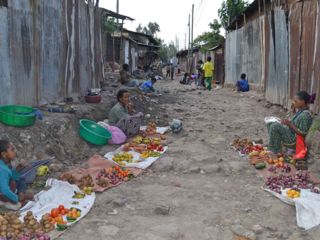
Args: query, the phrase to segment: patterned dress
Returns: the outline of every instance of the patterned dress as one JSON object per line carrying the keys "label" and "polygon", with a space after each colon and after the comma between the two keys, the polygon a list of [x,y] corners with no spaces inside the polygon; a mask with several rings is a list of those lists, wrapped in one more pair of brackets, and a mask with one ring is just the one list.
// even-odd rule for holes
{"label": "patterned dress", "polygon": [[[279,153],[282,149],[283,146],[290,147],[294,148],[296,143],[296,133],[290,128],[277,122],[275,122],[267,124],[267,127],[269,135],[269,143],[268,150],[272,151],[274,153]],[[295,127],[299,130],[299,132],[303,134],[303,136],[306,136],[312,124],[312,119],[313,121],[311,114],[308,110],[298,111],[292,118],[291,121]]]}

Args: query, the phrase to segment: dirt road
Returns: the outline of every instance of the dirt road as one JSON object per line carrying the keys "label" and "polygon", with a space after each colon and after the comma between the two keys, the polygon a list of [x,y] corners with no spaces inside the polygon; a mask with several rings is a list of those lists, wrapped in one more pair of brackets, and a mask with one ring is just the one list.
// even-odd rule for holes
{"label": "dirt road", "polygon": [[264,109],[264,103],[259,96],[241,95],[226,89],[211,92],[197,91],[192,91],[186,86],[179,86],[174,82],[160,83],[162,89],[169,89],[171,94],[180,97],[176,103],[163,105],[168,109],[169,118],[178,118],[184,120],[184,131],[177,135],[170,136],[168,141],[170,149],[161,160],[157,162],[143,175],[125,184],[98,195],[96,203],[89,215],[65,234],[61,239],[70,239],[85,240],[89,239],[146,240],[194,240],[231,240],[235,238],[233,232],[243,232],[253,239],[293,239],[315,240],[320,238],[320,227],[307,232],[301,230],[296,226],[295,209],[282,203],[262,190],[263,180],[257,176],[257,172],[242,158],[230,148],[229,143],[237,136],[266,140],[266,132],[263,120],[265,116],[273,114],[281,114],[281,110],[274,107]]}

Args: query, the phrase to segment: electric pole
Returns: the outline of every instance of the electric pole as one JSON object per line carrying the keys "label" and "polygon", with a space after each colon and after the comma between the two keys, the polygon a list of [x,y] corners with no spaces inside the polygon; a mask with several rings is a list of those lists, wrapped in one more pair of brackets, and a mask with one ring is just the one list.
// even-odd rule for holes
{"label": "electric pole", "polygon": [[193,48],[193,40],[194,26],[194,3],[192,6],[192,19],[191,34],[191,45],[192,47],[190,48]]}
{"label": "electric pole", "polygon": [[[119,13],[119,0],[117,0],[116,3],[116,11],[118,15]],[[119,20],[117,17],[117,24],[119,24]]]}
{"label": "electric pole", "polygon": [[187,69],[189,70],[190,62],[190,41],[191,37],[190,34],[191,36],[190,31],[190,15],[189,13],[188,28],[189,33],[188,36],[188,58],[187,65],[188,65]]}
{"label": "electric pole", "polygon": [[184,38],[185,42],[185,49],[187,49],[187,32],[185,32],[185,40]]}

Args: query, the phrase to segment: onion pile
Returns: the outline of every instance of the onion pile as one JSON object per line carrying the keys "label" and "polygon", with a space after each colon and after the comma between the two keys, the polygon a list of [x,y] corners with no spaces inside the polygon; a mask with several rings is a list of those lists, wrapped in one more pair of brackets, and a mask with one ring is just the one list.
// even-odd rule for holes
{"label": "onion pile", "polygon": [[287,188],[299,190],[302,189],[310,189],[312,193],[313,192],[316,193],[320,193],[319,189],[315,187],[313,183],[311,182],[310,175],[308,172],[298,172],[293,176],[280,174],[279,176],[268,177],[265,183],[268,188],[273,191],[279,193],[281,193],[281,189],[285,189]]}

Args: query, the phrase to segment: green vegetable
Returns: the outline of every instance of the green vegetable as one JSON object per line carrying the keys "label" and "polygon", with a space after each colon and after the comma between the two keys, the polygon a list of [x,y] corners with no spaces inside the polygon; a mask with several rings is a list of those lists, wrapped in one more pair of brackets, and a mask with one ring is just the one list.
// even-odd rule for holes
{"label": "green vegetable", "polygon": [[259,162],[261,163],[257,163],[255,166],[256,169],[264,169],[266,166],[265,162]]}

